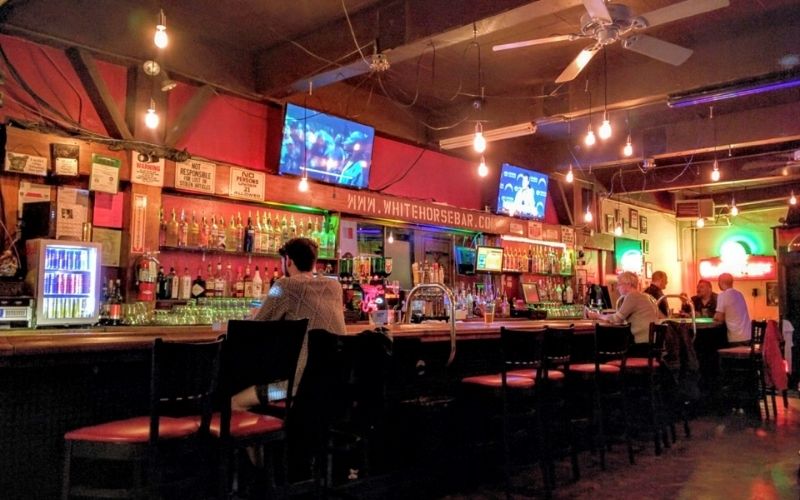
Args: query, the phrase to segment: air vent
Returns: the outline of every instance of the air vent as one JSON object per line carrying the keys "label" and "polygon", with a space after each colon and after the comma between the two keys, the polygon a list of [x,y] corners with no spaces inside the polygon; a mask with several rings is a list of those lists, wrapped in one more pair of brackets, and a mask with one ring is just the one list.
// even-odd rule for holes
{"label": "air vent", "polygon": [[679,220],[694,220],[700,217],[709,218],[714,217],[714,203],[712,199],[698,199],[696,200],[684,200],[676,201],[676,218]]}

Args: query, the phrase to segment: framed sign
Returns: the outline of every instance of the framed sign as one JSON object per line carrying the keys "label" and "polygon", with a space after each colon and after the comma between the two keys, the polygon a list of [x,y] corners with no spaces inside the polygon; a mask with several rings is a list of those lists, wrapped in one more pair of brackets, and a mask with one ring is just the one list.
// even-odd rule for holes
{"label": "framed sign", "polygon": [[639,229],[642,234],[647,234],[647,218],[644,216],[640,216],[639,219]]}
{"label": "framed sign", "polygon": [[120,159],[94,154],[93,153],[89,183],[89,189],[93,191],[99,191],[114,194],[118,192],[119,184],[119,175],[121,163]]}
{"label": "framed sign", "polygon": [[52,143],[51,146],[51,153],[53,165],[53,174],[60,176],[79,176],[79,160],[80,146],[73,144]]}
{"label": "framed sign", "polygon": [[230,198],[244,199],[254,201],[263,201],[264,199],[266,178],[265,173],[236,167],[230,167],[229,194]]}
{"label": "framed sign", "polygon": [[779,293],[778,282],[774,281],[769,281],[771,282],[766,282],[766,304],[769,306],[779,306]]}
{"label": "framed sign", "polygon": [[610,233],[612,233],[614,229],[615,224],[615,220],[614,215],[610,214],[607,214],[605,218],[605,232]]}
{"label": "framed sign", "polygon": [[131,182],[134,183],[162,187],[164,183],[164,176],[165,162],[163,158],[160,158],[156,161],[139,161],[139,154],[135,151],[131,151]]}
{"label": "framed sign", "polygon": [[42,176],[47,176],[48,160],[46,157],[24,154],[18,154],[7,150],[5,157],[5,162],[4,166],[6,172],[26,174]]}
{"label": "framed sign", "polygon": [[629,225],[631,229],[638,229],[639,227],[639,219],[638,210],[631,208],[629,211]]}
{"label": "framed sign", "polygon": [[211,194],[215,194],[216,164],[198,160],[193,159],[175,164],[175,180],[174,185],[176,189]]}

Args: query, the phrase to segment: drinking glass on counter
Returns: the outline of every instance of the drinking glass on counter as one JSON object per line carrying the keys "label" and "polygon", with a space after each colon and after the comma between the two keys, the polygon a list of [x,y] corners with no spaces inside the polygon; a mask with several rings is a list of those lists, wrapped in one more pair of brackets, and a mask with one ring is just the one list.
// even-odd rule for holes
{"label": "drinking glass on counter", "polygon": [[484,322],[488,324],[492,323],[494,321],[495,311],[495,303],[491,301],[485,303],[484,308]]}

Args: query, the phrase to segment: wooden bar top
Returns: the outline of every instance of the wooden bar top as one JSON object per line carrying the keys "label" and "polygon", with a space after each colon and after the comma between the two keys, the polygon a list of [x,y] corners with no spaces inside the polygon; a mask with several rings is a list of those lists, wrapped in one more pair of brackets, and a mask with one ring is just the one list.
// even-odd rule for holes
{"label": "wooden bar top", "polygon": [[[148,348],[153,339],[160,337],[172,341],[211,340],[224,333],[224,327],[220,329],[202,325],[188,326],[159,326],[115,327],[101,326],[86,328],[40,329],[27,329],[0,331],[0,358],[66,353],[97,352]],[[486,324],[482,320],[470,321],[457,321],[456,326],[457,339],[462,340],[499,338],[500,327],[519,328],[541,327],[546,325],[559,326],[575,325],[576,331],[593,331],[594,322],[586,320],[559,320],[539,321],[512,319],[503,319]],[[393,325],[389,327],[390,335],[399,338],[419,338],[424,342],[437,342],[449,340],[450,325],[446,323]],[[347,325],[347,335],[353,335],[371,328],[368,323]]]}

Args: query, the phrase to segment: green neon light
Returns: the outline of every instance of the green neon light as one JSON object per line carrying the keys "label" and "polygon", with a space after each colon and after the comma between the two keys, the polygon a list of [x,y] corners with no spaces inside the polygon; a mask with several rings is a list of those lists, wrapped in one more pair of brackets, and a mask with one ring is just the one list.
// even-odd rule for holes
{"label": "green neon light", "polygon": [[266,205],[276,207],[284,208],[293,211],[297,211],[316,214],[327,214],[328,210],[321,209],[317,208],[300,205],[283,203],[275,202],[265,202]]}
{"label": "green neon light", "polygon": [[722,248],[729,242],[737,242],[743,245],[750,255],[763,255],[763,245],[761,241],[752,234],[737,233],[726,237],[722,240],[718,246],[717,255],[721,255]]}

